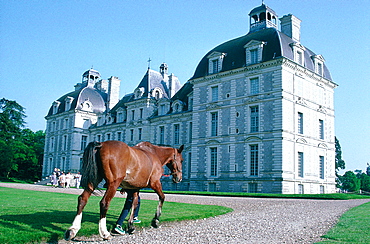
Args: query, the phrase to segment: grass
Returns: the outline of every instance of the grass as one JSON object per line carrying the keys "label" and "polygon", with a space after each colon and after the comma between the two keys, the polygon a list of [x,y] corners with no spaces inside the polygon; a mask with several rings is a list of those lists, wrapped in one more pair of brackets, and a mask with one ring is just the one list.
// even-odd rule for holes
{"label": "grass", "polygon": [[[0,243],[31,243],[48,242],[55,243],[62,238],[66,229],[70,227],[76,212],[77,200],[77,196],[75,195],[61,193],[43,192],[0,187],[0,205],[2,210],[0,220]],[[161,222],[206,218],[227,213],[233,209],[220,206],[208,205],[201,205],[169,202],[165,202],[162,210]],[[77,236],[89,236],[98,234],[99,206],[100,196],[92,196],[89,201],[84,210],[82,227]],[[150,227],[150,222],[154,215],[158,201],[148,200],[142,199],[142,202],[139,216],[142,222],[134,225],[138,227]],[[114,198],[111,203],[107,216],[107,225],[109,229],[113,227],[122,209],[125,199],[123,198]]]}
{"label": "grass", "polygon": [[370,243],[370,202],[369,202],[353,208],[343,214],[339,220],[338,224],[333,228],[325,235],[323,236],[326,240],[318,243]]}

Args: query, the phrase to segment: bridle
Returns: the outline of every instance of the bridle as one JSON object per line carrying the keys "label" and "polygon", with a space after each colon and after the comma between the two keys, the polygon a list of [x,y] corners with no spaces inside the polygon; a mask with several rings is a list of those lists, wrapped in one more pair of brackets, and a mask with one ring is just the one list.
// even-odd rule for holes
{"label": "bridle", "polygon": [[[174,158],[173,156],[174,160],[173,158],[173,165],[175,162],[176,165],[177,167],[176,155],[176,149],[174,149]],[[182,170],[178,170],[178,166],[177,168],[176,166],[177,169],[177,170],[171,173],[170,175],[172,175],[172,176],[178,173],[182,173]]]}

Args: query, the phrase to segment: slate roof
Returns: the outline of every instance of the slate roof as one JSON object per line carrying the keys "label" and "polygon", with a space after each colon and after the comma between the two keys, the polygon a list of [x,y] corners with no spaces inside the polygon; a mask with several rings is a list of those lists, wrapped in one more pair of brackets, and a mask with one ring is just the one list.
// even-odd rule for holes
{"label": "slate roof", "polygon": [[[225,42],[211,50],[202,58],[197,67],[192,78],[191,79],[199,78],[208,75],[208,60],[207,56],[214,52],[227,53],[223,60],[222,68],[221,72],[239,68],[246,66],[245,45],[252,40],[262,41],[266,43],[263,48],[262,58],[262,62],[268,61],[282,56],[292,60],[294,60],[292,48],[290,44],[295,42],[291,38],[274,28],[268,28],[253,32],[229,41]],[[314,71],[314,64],[311,56],[316,54],[307,48],[306,47],[305,56],[305,67],[310,70]],[[331,80],[331,74],[324,63],[324,78]]]}
{"label": "slate roof", "polygon": [[[58,109],[57,114],[64,112],[65,112],[66,101],[64,100],[68,97],[72,97],[73,99],[72,103],[71,104],[70,110],[78,109],[82,109],[82,103],[86,101],[87,100],[89,100],[93,106],[93,112],[96,113],[100,113],[104,112],[106,108],[105,106],[107,99],[107,94],[100,92],[96,89],[91,87],[84,87],[84,88],[68,93],[56,100],[60,102]],[[52,105],[49,110],[47,116],[53,115],[53,105]]]}
{"label": "slate roof", "polygon": [[168,87],[165,81],[163,76],[158,72],[150,69],[149,68],[139,84],[137,88],[144,87],[144,92],[143,96],[148,97],[148,95],[152,90],[153,89],[157,87],[161,89],[164,93],[162,97],[169,98],[169,92]]}

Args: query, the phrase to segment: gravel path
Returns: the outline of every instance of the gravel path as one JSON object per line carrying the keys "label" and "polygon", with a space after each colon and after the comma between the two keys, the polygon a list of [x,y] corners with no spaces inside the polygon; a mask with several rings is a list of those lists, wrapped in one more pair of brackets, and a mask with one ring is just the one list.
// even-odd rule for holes
{"label": "gravel path", "polygon": [[[217,217],[193,221],[187,221],[168,223],[162,223],[160,229],[147,228],[139,229],[133,235],[117,236],[108,241],[103,241],[99,236],[95,236],[87,238],[78,236],[74,242],[61,241],[58,243],[102,243],[106,244],[115,243],[218,243],[313,243],[321,240],[320,236],[324,235],[337,221],[344,212],[351,208],[370,201],[370,199],[342,200],[318,200],[296,199],[278,199],[222,197],[194,196],[167,194],[166,201],[228,206],[234,208],[233,212]],[[46,186],[5,183],[0,183],[0,186],[43,191],[53,191],[74,194],[80,194],[83,190],[54,188]],[[152,193],[141,193],[141,199],[158,200],[157,196]],[[122,197],[118,192],[116,197]]]}

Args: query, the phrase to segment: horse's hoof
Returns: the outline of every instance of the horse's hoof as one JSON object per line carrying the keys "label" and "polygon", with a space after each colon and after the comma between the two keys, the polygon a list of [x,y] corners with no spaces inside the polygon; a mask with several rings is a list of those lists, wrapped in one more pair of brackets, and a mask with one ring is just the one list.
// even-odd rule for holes
{"label": "horse's hoof", "polygon": [[157,219],[153,219],[151,223],[151,226],[154,228],[158,228],[159,226],[159,220]]}
{"label": "horse's hoof", "polygon": [[131,228],[127,230],[128,235],[129,234],[133,234],[135,232],[135,228]]}
{"label": "horse's hoof", "polygon": [[68,241],[72,240],[75,236],[75,234],[73,230],[67,230],[64,235],[64,239],[67,241]]}
{"label": "horse's hoof", "polygon": [[112,235],[109,234],[109,235],[104,236],[103,239],[105,241],[112,239]]}

